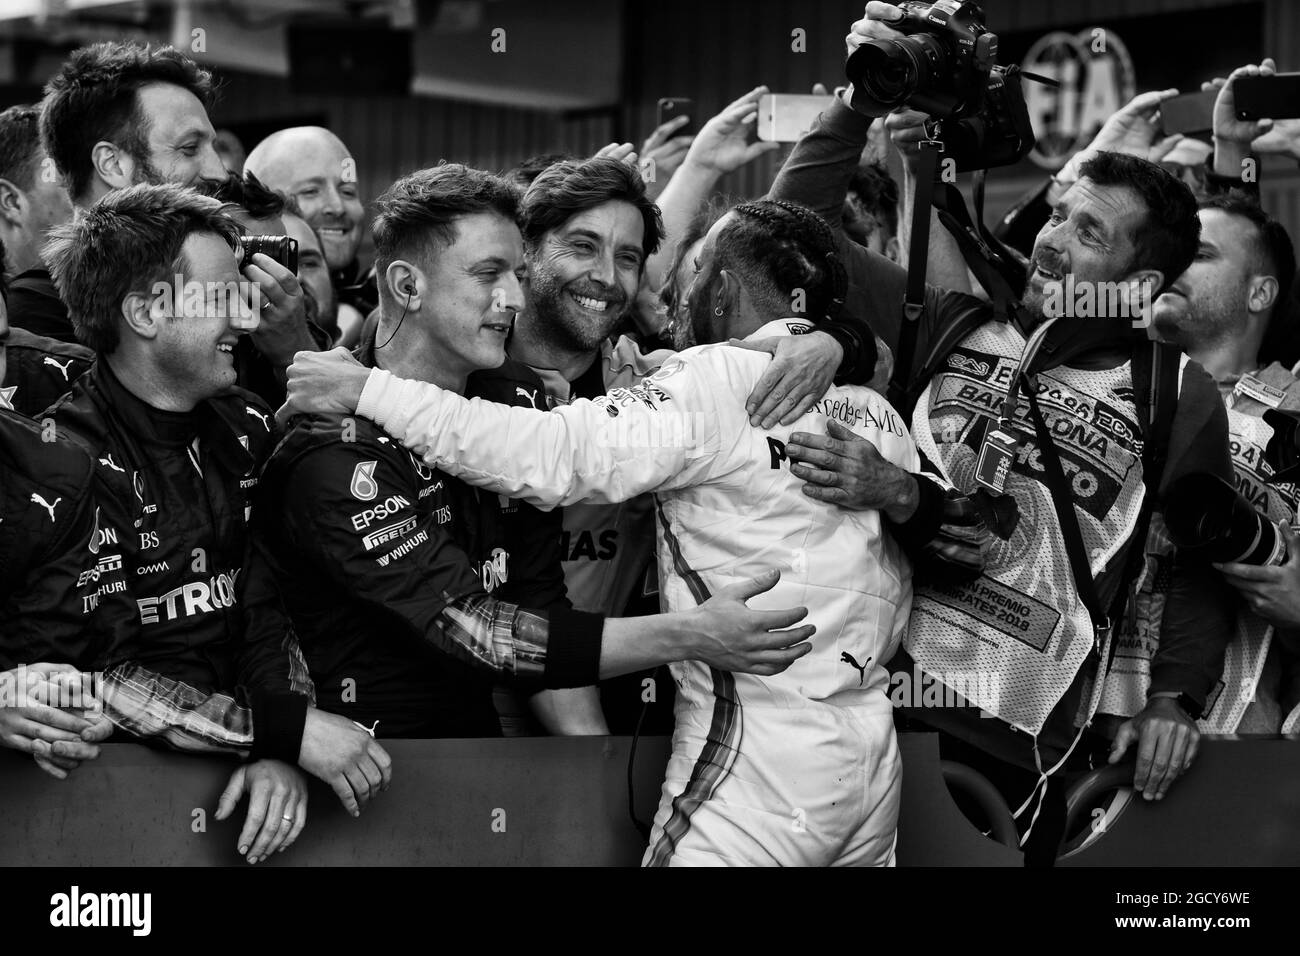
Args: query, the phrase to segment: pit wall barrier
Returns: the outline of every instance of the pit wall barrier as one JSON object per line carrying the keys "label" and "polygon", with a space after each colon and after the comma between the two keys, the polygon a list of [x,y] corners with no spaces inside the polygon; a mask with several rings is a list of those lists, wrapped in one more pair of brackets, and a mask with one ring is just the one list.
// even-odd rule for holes
{"label": "pit wall barrier", "polygon": [[[645,846],[628,814],[627,765],[630,737],[383,741],[395,764],[392,786],[353,820],[326,786],[312,779],[308,824],[294,847],[256,866],[482,865],[501,866],[635,866]],[[217,801],[236,762],[153,750],[139,745],[115,744],[61,782],[40,771],[29,756],[0,749],[0,866],[247,866],[234,849],[247,802],[223,823],[213,819]],[[1195,767],[1160,803],[1112,798],[1109,810],[1090,817],[1089,844],[1062,858],[1061,866],[1242,865],[1300,866],[1300,739],[1224,740],[1205,738]],[[897,856],[899,866],[1020,866],[1019,853],[979,833],[954,806],[943,777],[968,791],[981,785],[965,768],[942,767],[933,734],[900,734],[904,773]],[[637,746],[634,786],[637,814],[646,823],[653,817],[670,743],[667,737],[642,737]],[[1115,780],[1081,781],[1102,797]],[[1006,839],[1005,820],[993,830]]]}

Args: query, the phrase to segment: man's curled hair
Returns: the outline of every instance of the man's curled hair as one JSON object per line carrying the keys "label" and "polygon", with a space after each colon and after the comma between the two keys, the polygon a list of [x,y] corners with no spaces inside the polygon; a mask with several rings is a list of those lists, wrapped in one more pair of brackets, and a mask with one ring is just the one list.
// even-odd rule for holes
{"label": "man's curled hair", "polygon": [[192,189],[172,184],[140,184],[112,191],[71,222],[56,227],[42,253],[60,297],[66,305],[78,339],[100,355],[114,352],[120,341],[121,303],[130,292],[150,294],[157,283],[175,284],[175,275],[187,272],[181,248],[191,234],[211,234],[219,237],[235,250],[241,229],[227,211],[229,207]]}

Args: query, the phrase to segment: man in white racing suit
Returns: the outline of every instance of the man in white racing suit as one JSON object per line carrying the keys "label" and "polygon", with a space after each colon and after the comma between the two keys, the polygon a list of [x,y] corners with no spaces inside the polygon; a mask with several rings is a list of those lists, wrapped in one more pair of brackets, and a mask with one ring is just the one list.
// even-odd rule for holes
{"label": "man in white racing suit", "polygon": [[709,230],[689,297],[690,325],[678,343],[713,342],[683,351],[638,385],[545,412],[466,399],[433,386],[351,366],[341,349],[292,368],[287,411],[347,410],[372,419],[430,464],[486,489],[549,508],[579,501],[614,502],[654,491],[658,557],[665,609],[694,606],[728,583],[778,566],[782,581],[760,599],[776,606],[807,605],[814,649],[779,676],[735,676],[692,661],[671,666],[678,687],[672,755],[644,865],[891,865],[893,861],[901,769],[883,665],[899,645],[911,600],[911,568],[876,511],[843,511],[807,495],[786,462],[785,444],[793,432],[823,430],[834,419],[875,444],[883,457],[910,473],[919,470],[918,454],[901,418],[880,394],[858,386],[834,387],[791,427],[751,428],[744,401],[769,365],[767,354],[724,344],[729,336],[751,339],[808,333],[814,324],[791,313],[822,317],[837,312],[845,283],[827,228],[815,215],[793,204],[767,201],[740,205]]}

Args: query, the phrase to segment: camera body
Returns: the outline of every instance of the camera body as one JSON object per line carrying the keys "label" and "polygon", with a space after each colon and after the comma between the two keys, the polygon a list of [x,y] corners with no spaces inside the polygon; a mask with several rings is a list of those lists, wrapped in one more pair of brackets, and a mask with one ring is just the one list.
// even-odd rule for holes
{"label": "camera body", "polygon": [[906,37],[866,41],[851,54],[845,65],[846,76],[854,84],[855,102],[867,102],[876,114],[908,106],[942,121],[939,139],[943,141],[945,157],[955,160],[957,172],[1014,164],[1033,148],[1034,136],[1021,88],[1018,68],[997,66],[997,36],[984,27],[982,6],[972,0],[939,0],[929,3],[902,2],[903,17],[888,24]]}

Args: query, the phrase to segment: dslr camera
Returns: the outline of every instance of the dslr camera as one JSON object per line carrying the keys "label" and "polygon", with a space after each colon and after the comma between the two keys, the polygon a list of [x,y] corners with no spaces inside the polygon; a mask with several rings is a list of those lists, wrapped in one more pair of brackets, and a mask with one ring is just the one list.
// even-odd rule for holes
{"label": "dslr camera", "polygon": [[955,160],[957,172],[1009,165],[1023,158],[1032,148],[1035,140],[1023,95],[1019,67],[997,66],[997,36],[985,28],[982,7],[973,0],[936,0],[932,3],[901,2],[902,18],[887,23],[906,37],[866,41],[849,56],[845,68],[847,78],[853,83],[856,103],[865,103],[877,114],[908,106],[941,121],[939,138],[944,143],[944,155]]}
{"label": "dslr camera", "polygon": [[253,236],[243,235],[239,237],[239,268],[240,272],[251,263],[253,255],[260,253],[267,255],[296,275],[298,270],[298,244],[296,239],[286,236],[257,235]]}

